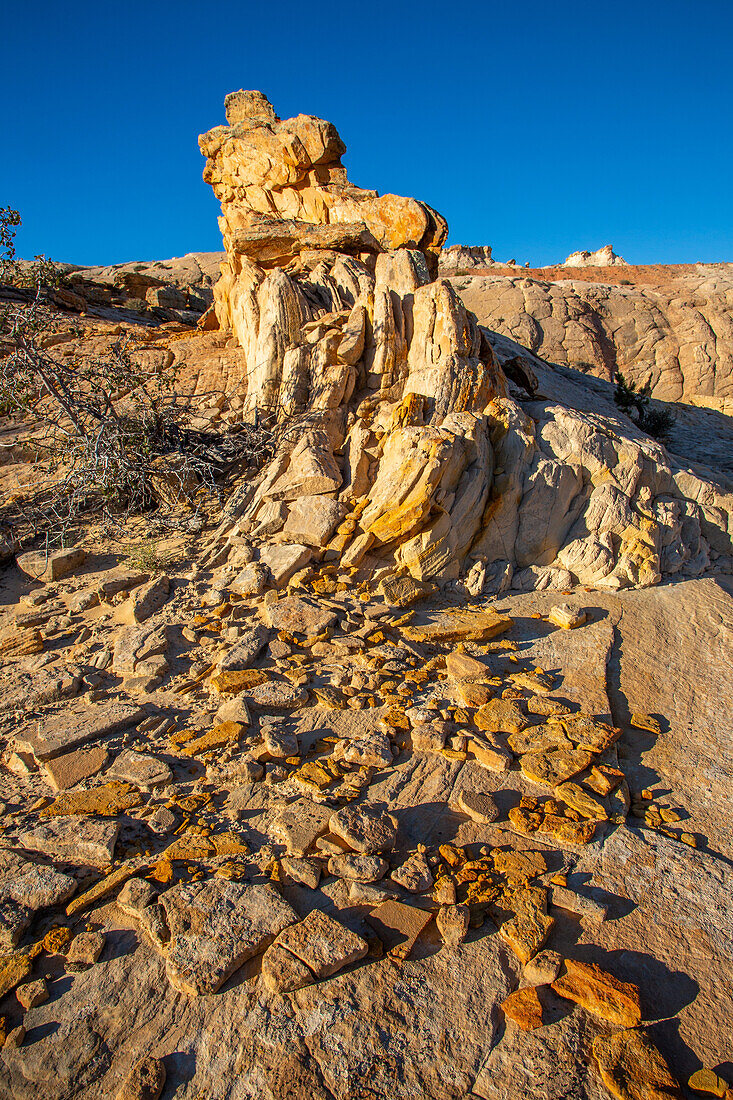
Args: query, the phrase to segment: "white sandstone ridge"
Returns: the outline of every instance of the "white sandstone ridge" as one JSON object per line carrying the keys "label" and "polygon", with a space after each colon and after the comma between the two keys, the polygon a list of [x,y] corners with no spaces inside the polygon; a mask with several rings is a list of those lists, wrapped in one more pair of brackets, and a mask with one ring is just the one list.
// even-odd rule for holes
{"label": "white sandstone ridge", "polygon": [[492,267],[495,263],[492,257],[492,247],[480,245],[470,246],[458,244],[442,248],[439,258],[439,274],[444,275],[454,274],[474,268]]}
{"label": "white sandstone ridge", "polygon": [[613,251],[612,245],[608,244],[595,251],[578,251],[569,255],[561,266],[578,268],[589,267],[628,266],[623,258],[617,255]]}
{"label": "white sandstone ridge", "polygon": [[271,416],[289,427],[272,462],[231,500],[215,539],[218,561],[248,542],[260,558],[247,567],[256,588],[268,575],[279,585],[311,561],[332,561],[376,583],[404,576],[445,586],[464,577],[470,592],[511,583],[520,588],[598,584],[613,588],[654,584],[666,575],[695,575],[707,568],[710,553],[731,554],[733,498],[728,487],[704,480],[604,403],[590,413],[566,406],[550,375],[538,390],[531,355],[480,326],[447,280],[431,278],[447,228],[440,215],[412,199],[365,190],[351,185],[339,160],[345,148],[333,125],[307,115],[281,121],[260,92],[239,92],[227,98],[228,126],[217,127],[199,140],[208,158],[205,173],[220,200],[226,258],[215,291],[215,311],[203,336],[173,345],[181,371],[210,352],[210,369],[240,401],[244,416]]}

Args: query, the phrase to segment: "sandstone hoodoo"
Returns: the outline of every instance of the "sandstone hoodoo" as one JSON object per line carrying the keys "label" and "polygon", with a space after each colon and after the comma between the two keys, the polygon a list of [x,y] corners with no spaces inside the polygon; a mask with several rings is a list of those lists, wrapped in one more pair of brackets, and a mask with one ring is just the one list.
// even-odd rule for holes
{"label": "sandstone hoodoo", "polygon": [[618,415],[595,415],[546,400],[527,411],[500,366],[506,359],[445,279],[433,279],[436,255],[446,231],[445,221],[422,202],[360,189],[350,184],[340,160],[346,148],[332,124],[304,114],[281,122],[261,92],[237,92],[227,98],[228,126],[219,126],[199,139],[207,160],[204,176],[220,199],[226,259],[214,290],[217,324],[238,345],[228,380],[240,390],[246,412],[297,421],[300,431],[287,433],[275,458],[219,535],[232,537],[260,531],[277,543],[290,544],[292,565],[271,564],[283,581],[318,554],[377,580],[402,575],[442,585],[466,576],[473,591],[480,577],[500,584],[507,575],[521,588],[591,583],[614,589],[655,584],[665,575],[698,575],[709,562],[709,549],[730,554],[731,493],[697,478],[652,440],[620,424]]}
{"label": "sandstone hoodoo", "polygon": [[[0,630],[0,1100],[251,1099],[520,1100],[663,1100],[693,1094],[729,1097],[733,923],[729,901],[733,486],[720,470],[698,464],[700,441],[679,429],[669,450],[616,407],[603,380],[542,359],[510,338],[513,314],[486,328],[459,295],[482,307],[481,279],[516,290],[517,274],[442,275],[491,263],[491,249],[445,249],[446,221],[425,203],[352,185],[342,162],[346,148],[333,124],[306,114],[281,121],[262,92],[238,91],[226,98],[226,123],[200,137],[207,179],[221,203],[222,255],[70,272],[43,347],[44,363],[84,365],[120,338],[154,371],[172,371],[192,410],[178,430],[223,455],[215,480],[188,468],[194,492],[178,499],[170,477],[143,515],[86,517],[58,549],[14,533],[4,546]],[[0,419],[0,487],[14,502],[38,476],[34,415]],[[632,272],[601,250],[611,272]],[[111,396],[115,416],[131,395]]]}

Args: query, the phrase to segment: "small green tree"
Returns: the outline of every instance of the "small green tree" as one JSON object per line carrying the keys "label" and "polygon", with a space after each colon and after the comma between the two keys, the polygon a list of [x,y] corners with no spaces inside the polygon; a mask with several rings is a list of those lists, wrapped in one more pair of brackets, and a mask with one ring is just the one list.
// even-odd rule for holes
{"label": "small green tree", "polygon": [[659,409],[650,407],[651,393],[652,388],[650,380],[638,390],[633,380],[627,380],[619,370],[616,375],[616,384],[614,392],[614,401],[618,408],[636,422],[640,428],[648,434],[662,441],[668,437],[675,422],[674,414],[668,409]]}

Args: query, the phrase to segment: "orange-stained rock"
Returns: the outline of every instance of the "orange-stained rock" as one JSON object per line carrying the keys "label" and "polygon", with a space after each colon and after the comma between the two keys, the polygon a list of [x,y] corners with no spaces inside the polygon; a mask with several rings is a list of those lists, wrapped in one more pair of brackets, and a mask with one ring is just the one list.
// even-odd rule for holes
{"label": "orange-stained rock", "polygon": [[635,1027],[641,1020],[639,990],[634,984],[622,982],[596,965],[565,959],[565,971],[552,984],[553,989],[562,997],[577,1003],[587,1010],[609,1022],[622,1027]]}
{"label": "orange-stained rock", "polygon": [[598,1036],[593,1043],[593,1054],[598,1064],[603,1082],[617,1100],[682,1100],[682,1091],[663,1057],[643,1029],[632,1028],[609,1036]]}
{"label": "orange-stained rock", "polygon": [[511,994],[503,1001],[501,1006],[507,1018],[511,1020],[524,1030],[533,1030],[543,1025],[543,1011],[536,988],[530,986],[517,990]]}

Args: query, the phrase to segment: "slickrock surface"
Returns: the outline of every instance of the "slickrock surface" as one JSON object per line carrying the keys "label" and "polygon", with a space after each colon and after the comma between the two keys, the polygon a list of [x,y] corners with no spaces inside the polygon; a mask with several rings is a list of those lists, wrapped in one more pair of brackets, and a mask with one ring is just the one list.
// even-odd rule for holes
{"label": "slickrock surface", "polygon": [[423,204],[354,187],[339,162],[345,148],[331,124],[303,115],[281,122],[260,93],[236,93],[227,100],[228,123],[204,136],[208,176],[222,202],[226,256],[212,311],[199,331],[168,330],[147,347],[152,361],[169,352],[192,391],[222,379],[231,398],[210,420],[235,425],[257,412],[287,426],[274,458],[239,472],[227,502],[194,533],[167,540],[177,553],[162,570],[134,568],[96,527],[81,533],[74,566],[40,580],[6,560],[0,599],[0,1099],[103,1100],[113,1097],[459,1100],[673,1099],[701,1066],[725,1082],[733,1023],[733,918],[730,905],[733,649],[730,484],[718,473],[668,452],[618,416],[600,380],[550,366],[500,335],[484,333],[448,282],[432,280],[443,220]]}

